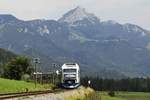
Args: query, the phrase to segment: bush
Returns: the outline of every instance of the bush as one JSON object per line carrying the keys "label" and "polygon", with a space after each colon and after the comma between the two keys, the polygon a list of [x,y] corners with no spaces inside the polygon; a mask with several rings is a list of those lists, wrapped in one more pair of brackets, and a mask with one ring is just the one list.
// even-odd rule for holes
{"label": "bush", "polygon": [[24,81],[29,82],[30,80],[30,75],[29,74],[25,74],[21,76],[23,77],[21,79]]}
{"label": "bush", "polygon": [[114,97],[115,96],[115,92],[113,91],[109,91],[108,94],[109,96]]}
{"label": "bush", "polygon": [[13,59],[4,66],[4,75],[2,75],[6,78],[10,79],[21,80],[22,76],[26,74],[30,74],[29,75],[32,73],[33,69],[30,64],[30,59],[24,56],[19,56]]}

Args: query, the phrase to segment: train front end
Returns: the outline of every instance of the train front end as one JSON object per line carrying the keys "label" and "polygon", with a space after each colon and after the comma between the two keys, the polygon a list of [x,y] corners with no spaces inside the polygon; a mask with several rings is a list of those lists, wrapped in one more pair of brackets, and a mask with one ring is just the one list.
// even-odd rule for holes
{"label": "train front end", "polygon": [[75,63],[73,64],[63,64],[62,69],[62,76],[61,83],[63,88],[71,88],[69,89],[73,88],[71,89],[79,87],[80,83],[80,72],[79,65]]}

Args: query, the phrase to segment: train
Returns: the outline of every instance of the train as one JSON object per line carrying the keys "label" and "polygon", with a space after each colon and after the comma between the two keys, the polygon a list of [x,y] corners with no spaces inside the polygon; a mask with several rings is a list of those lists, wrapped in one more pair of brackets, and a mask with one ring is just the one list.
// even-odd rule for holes
{"label": "train", "polygon": [[66,88],[71,89],[78,88],[80,85],[80,69],[78,64],[76,63],[66,63],[62,65],[61,70],[62,70],[61,77],[61,84],[62,88]]}

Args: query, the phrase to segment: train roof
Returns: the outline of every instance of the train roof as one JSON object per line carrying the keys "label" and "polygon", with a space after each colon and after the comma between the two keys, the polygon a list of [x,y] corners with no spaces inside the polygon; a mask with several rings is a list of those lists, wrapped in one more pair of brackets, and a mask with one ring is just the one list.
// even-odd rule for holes
{"label": "train roof", "polygon": [[79,65],[76,63],[64,63],[62,67],[63,68],[79,68]]}

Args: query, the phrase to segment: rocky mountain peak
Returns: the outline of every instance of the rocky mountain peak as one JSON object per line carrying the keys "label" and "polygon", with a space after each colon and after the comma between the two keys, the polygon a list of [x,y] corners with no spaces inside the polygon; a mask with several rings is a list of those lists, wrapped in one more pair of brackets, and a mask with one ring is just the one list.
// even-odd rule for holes
{"label": "rocky mountain peak", "polygon": [[78,6],[78,7],[75,8],[71,10],[67,13],[63,15],[63,17],[58,20],[61,22],[66,22],[70,24],[74,24],[72,23],[79,21],[86,19],[91,22],[93,23],[95,20],[100,20],[93,14],[89,13],[84,9],[86,8],[82,8]]}

